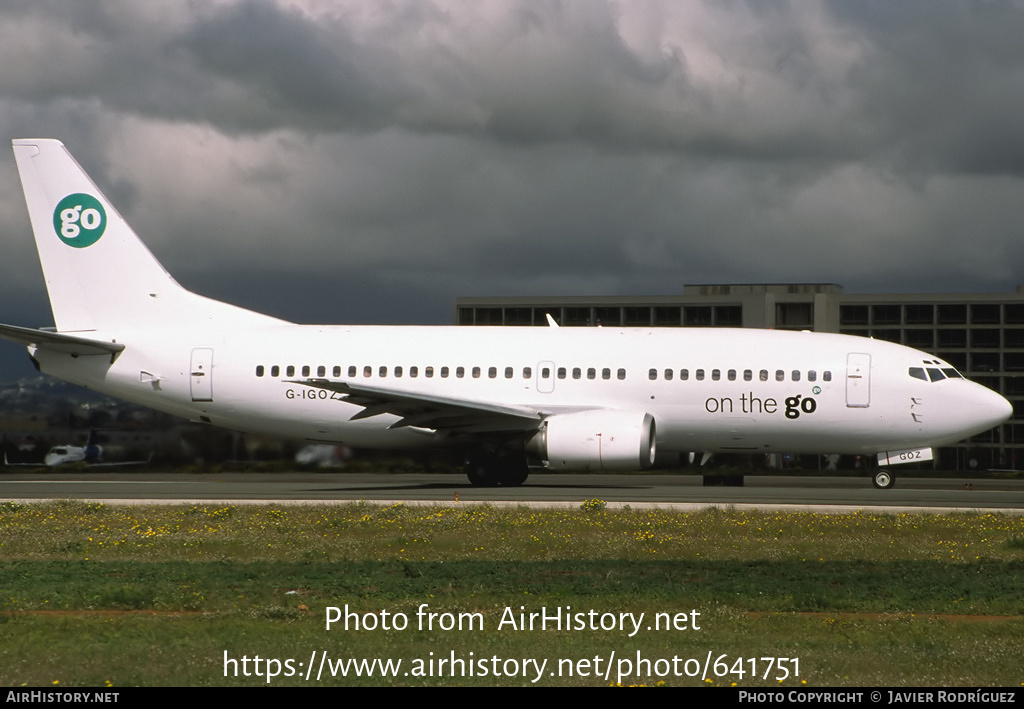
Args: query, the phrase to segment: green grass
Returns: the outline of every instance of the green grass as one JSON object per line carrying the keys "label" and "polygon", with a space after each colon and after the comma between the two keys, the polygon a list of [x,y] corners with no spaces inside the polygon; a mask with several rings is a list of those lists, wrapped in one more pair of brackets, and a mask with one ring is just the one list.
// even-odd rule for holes
{"label": "green grass", "polygon": [[[129,507],[67,503],[0,505],[0,685],[234,685],[266,683],[265,677],[224,676],[224,658],[292,658],[294,668],[322,651],[330,658],[400,658],[406,671],[416,659],[463,658],[548,659],[547,673],[563,662],[615,658],[726,658],[732,668],[769,656],[799,658],[799,677],[787,677],[782,686],[881,685],[1020,685],[1024,679],[1024,520],[1017,516],[969,515],[782,514],[713,509],[698,514],[640,510],[612,512],[595,503],[580,510],[495,509],[483,506]],[[643,628],[632,637],[617,630],[516,630],[497,627],[509,607],[515,613],[570,606],[575,611],[645,613]],[[530,684],[529,672],[512,677],[337,677],[308,682],[299,676],[273,678],[272,685]],[[410,626],[403,630],[325,630],[325,608],[347,605],[358,614],[405,613]],[[415,614],[423,603],[432,613],[479,613],[483,630],[420,629]],[[698,613],[700,630],[646,630],[655,613]],[[778,686],[775,675],[751,677],[747,670],[709,677],[717,685]],[[607,684],[584,662],[571,677],[543,676],[538,684]],[[669,685],[701,685],[703,677],[661,677]],[[655,684],[660,678],[629,676],[622,681]]]}

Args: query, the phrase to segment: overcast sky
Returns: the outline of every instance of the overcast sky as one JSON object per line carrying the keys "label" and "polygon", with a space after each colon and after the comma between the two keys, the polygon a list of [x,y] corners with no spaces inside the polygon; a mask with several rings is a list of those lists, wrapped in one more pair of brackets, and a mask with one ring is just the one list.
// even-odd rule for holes
{"label": "overcast sky", "polygon": [[[6,137],[61,138],[178,281],[205,294],[299,322],[450,323],[458,295],[673,294],[690,282],[839,282],[849,291],[1008,291],[1024,280],[1024,18],[1020,2],[849,2],[520,0],[426,1],[6,0],[0,4],[0,124]],[[0,322],[32,326],[52,324],[12,154],[6,147],[0,157]]]}

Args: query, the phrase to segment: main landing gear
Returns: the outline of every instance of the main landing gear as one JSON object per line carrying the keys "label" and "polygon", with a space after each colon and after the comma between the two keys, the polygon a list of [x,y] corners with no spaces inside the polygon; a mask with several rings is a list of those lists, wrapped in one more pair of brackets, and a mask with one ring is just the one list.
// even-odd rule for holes
{"label": "main landing gear", "polygon": [[875,471],[872,477],[873,486],[879,489],[889,489],[893,487],[895,483],[895,477],[891,471],[886,468],[880,468]]}
{"label": "main landing gear", "polygon": [[529,470],[525,456],[508,455],[506,456],[484,456],[471,458],[465,465],[465,471],[470,482],[474,486],[485,487],[506,486],[510,487],[523,485],[529,474]]}

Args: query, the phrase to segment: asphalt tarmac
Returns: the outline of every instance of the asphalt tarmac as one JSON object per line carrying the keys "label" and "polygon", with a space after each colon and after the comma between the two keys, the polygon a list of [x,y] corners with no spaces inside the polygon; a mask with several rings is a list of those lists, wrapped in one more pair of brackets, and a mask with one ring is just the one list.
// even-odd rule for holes
{"label": "asphalt tarmac", "polygon": [[692,508],[725,506],[824,511],[944,511],[962,510],[1024,514],[1024,480],[899,477],[893,489],[876,490],[868,477],[787,476],[745,476],[743,487],[704,486],[701,475],[622,474],[552,474],[537,472],[521,487],[476,488],[470,485],[462,474],[383,474],[336,472],[252,473],[217,473],[203,474],[127,472],[32,472],[8,469],[0,472],[0,501],[76,499],[128,504],[151,503],[203,503],[236,504],[276,502],[281,504],[363,501],[380,503],[401,502],[408,504],[490,502],[497,505],[576,506],[588,499],[601,499],[613,506]]}

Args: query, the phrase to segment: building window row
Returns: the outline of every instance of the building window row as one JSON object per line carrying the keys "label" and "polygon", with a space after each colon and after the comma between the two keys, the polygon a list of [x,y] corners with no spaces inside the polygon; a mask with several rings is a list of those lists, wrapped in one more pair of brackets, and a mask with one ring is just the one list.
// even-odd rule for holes
{"label": "building window row", "polygon": [[979,325],[1024,324],[1024,303],[992,303],[958,304],[945,303],[941,304],[910,304],[840,305],[840,322],[841,326],[854,325],[951,325],[968,324]]}
{"label": "building window row", "polygon": [[738,305],[676,306],[553,306],[544,307],[492,307],[480,306],[459,308],[458,315],[460,325],[519,326],[548,326],[547,315],[551,315],[560,326],[665,327],[742,327],[742,307]]}

